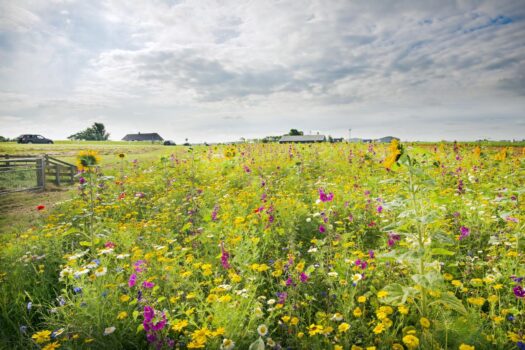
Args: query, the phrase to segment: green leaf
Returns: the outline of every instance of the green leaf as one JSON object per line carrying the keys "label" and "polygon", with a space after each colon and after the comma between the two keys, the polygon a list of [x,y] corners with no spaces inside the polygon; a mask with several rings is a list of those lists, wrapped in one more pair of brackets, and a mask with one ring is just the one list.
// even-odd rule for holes
{"label": "green leaf", "polygon": [[264,342],[260,336],[258,339],[249,346],[249,350],[263,350],[265,349],[265,345]]}
{"label": "green leaf", "polygon": [[144,326],[141,322],[137,328],[136,333],[140,333],[138,332],[144,331]]}
{"label": "green leaf", "polygon": [[139,311],[135,310],[135,312],[134,310],[132,314],[133,320],[134,320],[136,321],[139,315]]}
{"label": "green leaf", "polygon": [[85,241],[81,241],[78,243],[82,246],[86,246],[87,247],[91,246],[91,242]]}
{"label": "green leaf", "polygon": [[467,315],[467,311],[461,301],[456,297],[447,293],[443,293],[440,297],[429,303],[429,307],[435,304],[439,304],[443,305],[460,313],[463,315]]}
{"label": "green leaf", "polygon": [[398,283],[394,283],[383,288],[383,290],[388,292],[387,296],[381,299],[381,302],[386,304],[391,305],[397,306],[406,303],[407,298],[415,295],[419,292],[415,288],[404,286]]}
{"label": "green leaf", "polygon": [[159,303],[164,302],[162,301],[166,300],[166,297],[164,296],[162,296],[158,298],[157,301]]}
{"label": "green leaf", "polygon": [[443,248],[433,248],[431,251],[432,255],[441,255],[450,256],[455,255],[455,252],[453,252]]}

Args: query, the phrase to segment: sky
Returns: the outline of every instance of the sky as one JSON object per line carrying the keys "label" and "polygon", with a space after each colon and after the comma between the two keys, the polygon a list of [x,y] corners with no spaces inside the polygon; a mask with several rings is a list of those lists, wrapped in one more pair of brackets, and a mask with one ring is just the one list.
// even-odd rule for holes
{"label": "sky", "polygon": [[181,142],[219,142],[286,134],[291,128],[338,137],[351,137],[372,138],[393,135],[405,140],[432,140],[525,139],[525,1],[439,0],[376,0],[227,1],[57,0],[0,0],[0,136],[13,137],[26,133],[37,133],[53,139],[64,139],[96,122],[104,123],[113,140],[119,140],[128,133],[158,132],[163,138]]}

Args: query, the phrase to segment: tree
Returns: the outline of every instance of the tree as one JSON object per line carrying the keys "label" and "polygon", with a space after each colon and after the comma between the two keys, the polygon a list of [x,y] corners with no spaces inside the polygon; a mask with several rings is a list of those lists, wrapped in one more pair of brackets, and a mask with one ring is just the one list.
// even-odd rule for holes
{"label": "tree", "polygon": [[106,132],[104,124],[100,123],[94,123],[91,127],[72,135],[68,137],[68,139],[77,140],[84,140],[97,141],[108,140],[110,134]]}
{"label": "tree", "polygon": [[296,129],[291,129],[288,135],[293,136],[301,136],[305,134],[303,132]]}

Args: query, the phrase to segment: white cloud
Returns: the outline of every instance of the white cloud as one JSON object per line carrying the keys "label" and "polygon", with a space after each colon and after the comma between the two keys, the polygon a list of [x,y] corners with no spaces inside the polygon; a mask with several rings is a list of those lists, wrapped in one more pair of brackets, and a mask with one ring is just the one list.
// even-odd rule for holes
{"label": "white cloud", "polygon": [[280,2],[140,1],[109,0],[97,2],[38,3],[32,6],[10,5],[0,18],[0,56],[7,64],[0,69],[0,102],[0,113],[30,120],[38,127],[40,119],[71,121],[67,130],[50,130],[51,136],[65,138],[70,129],[85,127],[74,123],[104,115],[115,139],[138,128],[147,131],[164,130],[166,138],[217,141],[219,136],[233,139],[285,132],[290,128],[324,130],[336,135],[345,135],[349,126],[357,137],[359,132],[377,135],[397,133],[408,139],[478,138],[482,137],[505,138],[522,137],[525,84],[525,10],[520,1],[435,1],[431,2],[411,1],[284,1]]}

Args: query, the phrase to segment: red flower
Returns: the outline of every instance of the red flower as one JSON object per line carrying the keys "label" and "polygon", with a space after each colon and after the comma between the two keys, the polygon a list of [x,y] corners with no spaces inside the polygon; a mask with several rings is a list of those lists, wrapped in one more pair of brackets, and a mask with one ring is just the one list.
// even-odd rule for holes
{"label": "red flower", "polygon": [[39,211],[40,211],[45,209],[45,205],[39,205],[35,208]]}

